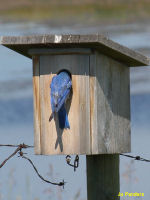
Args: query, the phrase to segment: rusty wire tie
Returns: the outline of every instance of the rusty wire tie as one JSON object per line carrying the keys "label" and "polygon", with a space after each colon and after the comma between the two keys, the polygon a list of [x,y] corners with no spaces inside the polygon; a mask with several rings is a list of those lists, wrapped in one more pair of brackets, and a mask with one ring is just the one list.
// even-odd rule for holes
{"label": "rusty wire tie", "polygon": [[79,157],[77,154],[74,161],[74,164],[71,164],[71,156],[69,155],[66,156],[66,161],[68,165],[74,168],[74,172],[75,171],[77,170],[75,169],[79,167]]}

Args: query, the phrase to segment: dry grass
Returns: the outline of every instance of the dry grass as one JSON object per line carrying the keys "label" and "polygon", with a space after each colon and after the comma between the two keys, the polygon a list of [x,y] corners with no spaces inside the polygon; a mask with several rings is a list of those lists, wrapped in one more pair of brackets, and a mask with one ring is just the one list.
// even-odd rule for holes
{"label": "dry grass", "polygon": [[68,21],[74,20],[78,22],[98,22],[103,21],[107,22],[116,21],[126,22],[131,21],[142,19],[146,19],[150,17],[150,0],[100,0],[102,1],[94,0],[81,0],[83,1],[75,0],[54,0],[56,1],[48,0],[8,0],[0,0],[0,17],[7,20],[15,20],[20,19],[18,20],[35,21],[65,21],[70,20]]}

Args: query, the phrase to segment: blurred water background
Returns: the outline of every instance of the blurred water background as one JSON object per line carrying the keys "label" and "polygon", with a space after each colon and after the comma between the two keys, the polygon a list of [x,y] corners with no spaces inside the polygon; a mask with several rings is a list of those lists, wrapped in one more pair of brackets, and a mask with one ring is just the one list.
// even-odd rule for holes
{"label": "blurred water background", "polygon": [[[16,157],[10,160],[0,171],[0,200],[44,200],[53,199],[62,200],[66,199],[71,200],[86,200],[86,169],[85,156],[80,156],[80,166],[76,173],[72,172],[74,170],[65,164],[65,156],[35,156],[33,150],[25,150],[29,153],[28,156],[32,159],[42,175],[54,181],[62,181],[63,178],[67,183],[64,190],[58,187],[52,186],[42,182],[37,176],[30,165],[27,161]],[[23,142],[32,145],[33,143],[33,107],[32,84],[32,64],[31,60],[4,47],[0,46],[0,130],[0,143],[5,144],[18,144]],[[0,20],[0,35],[16,35],[47,34],[78,33],[82,34],[101,33],[107,36],[113,40],[134,49],[139,51],[145,55],[150,56],[150,25],[147,21],[143,23],[137,21],[133,23],[112,23],[108,25],[104,23],[100,25],[96,24],[87,26],[79,23],[61,24],[56,25],[52,23],[30,22],[23,22],[18,20],[11,22],[8,20]],[[146,158],[150,158],[150,147],[149,143],[150,139],[150,67],[140,67],[136,68],[131,68],[131,111],[132,145],[132,154],[141,156]],[[150,200],[150,172],[150,164],[142,162],[130,160],[126,158],[121,158],[120,174],[121,180],[121,192],[144,192],[145,196],[141,199],[146,200]],[[0,161],[3,161],[13,150],[4,147],[0,149]]]}

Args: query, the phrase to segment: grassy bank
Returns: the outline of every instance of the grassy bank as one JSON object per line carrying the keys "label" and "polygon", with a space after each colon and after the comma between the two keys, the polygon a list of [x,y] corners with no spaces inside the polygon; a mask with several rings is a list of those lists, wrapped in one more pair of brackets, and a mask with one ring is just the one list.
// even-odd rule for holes
{"label": "grassy bank", "polygon": [[80,1],[76,0],[63,0],[65,1],[57,0],[54,1],[50,0],[12,0],[14,1],[8,0],[0,0],[0,18],[6,20],[10,21],[14,20],[37,21],[52,21],[57,22],[69,22],[74,21],[80,23],[103,23],[122,22],[127,23],[139,20],[144,20],[150,18],[150,4],[149,0],[100,0],[102,1],[94,0],[84,0]]}

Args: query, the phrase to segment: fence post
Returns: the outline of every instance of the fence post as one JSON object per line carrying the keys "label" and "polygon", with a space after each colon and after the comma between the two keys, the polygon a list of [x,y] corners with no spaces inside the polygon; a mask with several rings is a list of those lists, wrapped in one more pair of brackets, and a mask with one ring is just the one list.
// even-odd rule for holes
{"label": "fence post", "polygon": [[120,198],[118,196],[120,189],[119,169],[119,156],[118,154],[110,155],[102,154],[104,155],[94,155],[86,156],[87,170],[87,192],[88,200],[119,200]]}

